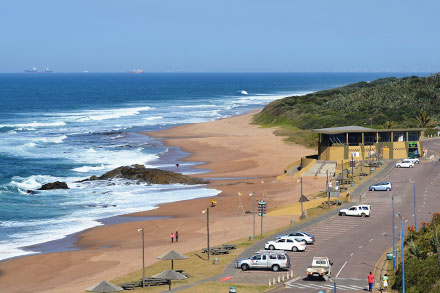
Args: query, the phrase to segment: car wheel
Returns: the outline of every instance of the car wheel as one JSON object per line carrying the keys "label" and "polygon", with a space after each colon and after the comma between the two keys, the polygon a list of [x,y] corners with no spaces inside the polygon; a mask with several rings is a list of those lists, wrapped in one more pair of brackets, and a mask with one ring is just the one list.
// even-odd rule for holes
{"label": "car wheel", "polygon": [[410,165],[410,168],[413,168],[413,165]]}
{"label": "car wheel", "polygon": [[375,191],[375,188],[372,188],[371,191]]}
{"label": "car wheel", "polygon": [[272,268],[273,271],[276,272],[280,270],[280,266],[278,265],[273,265]]}
{"label": "car wheel", "polygon": [[385,190],[390,191],[391,189],[389,187]]}
{"label": "car wheel", "polygon": [[299,249],[295,246],[293,246],[292,249],[293,252],[297,252],[298,250]]}
{"label": "car wheel", "polygon": [[399,168],[402,166],[398,165],[395,167]]}
{"label": "car wheel", "polygon": [[346,216],[346,214],[347,213],[343,212],[339,214],[342,216]]}
{"label": "car wheel", "polygon": [[366,215],[365,213],[362,213],[361,216],[362,217],[364,218]]}
{"label": "car wheel", "polygon": [[247,264],[242,264],[241,267],[242,271],[247,271],[249,269],[249,265]]}
{"label": "car wheel", "polygon": [[272,245],[270,245],[269,248],[269,250],[274,250],[276,248]]}

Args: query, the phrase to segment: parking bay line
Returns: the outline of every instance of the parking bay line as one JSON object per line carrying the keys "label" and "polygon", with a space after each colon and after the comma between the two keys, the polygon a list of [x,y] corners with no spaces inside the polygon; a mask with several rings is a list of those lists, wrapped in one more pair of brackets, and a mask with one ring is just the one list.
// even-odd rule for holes
{"label": "parking bay line", "polygon": [[335,278],[337,278],[342,270],[345,266],[347,263],[347,262],[346,260],[344,264],[338,272]]}

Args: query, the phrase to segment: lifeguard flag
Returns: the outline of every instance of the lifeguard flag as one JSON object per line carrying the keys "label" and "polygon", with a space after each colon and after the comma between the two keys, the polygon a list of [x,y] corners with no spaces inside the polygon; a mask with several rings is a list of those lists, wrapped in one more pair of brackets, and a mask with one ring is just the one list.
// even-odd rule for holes
{"label": "lifeguard flag", "polygon": [[240,192],[238,192],[238,196],[242,196],[242,193]]}

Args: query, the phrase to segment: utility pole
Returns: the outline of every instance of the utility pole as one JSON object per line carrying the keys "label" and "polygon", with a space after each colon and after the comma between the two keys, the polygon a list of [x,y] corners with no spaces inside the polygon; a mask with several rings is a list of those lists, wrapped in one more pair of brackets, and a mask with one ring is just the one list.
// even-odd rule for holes
{"label": "utility pole", "polygon": [[253,240],[255,239],[256,227],[256,214],[255,197],[255,190],[254,192],[249,195],[252,196],[253,208]]}

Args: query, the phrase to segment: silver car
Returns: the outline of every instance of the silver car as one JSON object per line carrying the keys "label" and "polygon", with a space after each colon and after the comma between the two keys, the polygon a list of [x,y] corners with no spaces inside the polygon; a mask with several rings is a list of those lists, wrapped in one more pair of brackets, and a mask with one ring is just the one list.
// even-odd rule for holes
{"label": "silver car", "polygon": [[286,269],[290,268],[290,259],[285,251],[277,250],[262,250],[257,252],[249,258],[238,259],[236,263],[235,267],[246,271],[250,269],[270,269],[274,271],[278,271],[281,269]]}

